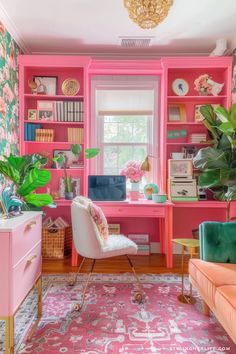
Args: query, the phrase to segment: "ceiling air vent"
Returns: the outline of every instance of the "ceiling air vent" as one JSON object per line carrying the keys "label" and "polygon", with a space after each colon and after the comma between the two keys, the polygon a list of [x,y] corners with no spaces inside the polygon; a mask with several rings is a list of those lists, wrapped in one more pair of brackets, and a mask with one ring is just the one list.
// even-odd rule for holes
{"label": "ceiling air vent", "polygon": [[121,41],[121,47],[128,48],[147,48],[151,45],[151,41],[153,37],[120,37]]}

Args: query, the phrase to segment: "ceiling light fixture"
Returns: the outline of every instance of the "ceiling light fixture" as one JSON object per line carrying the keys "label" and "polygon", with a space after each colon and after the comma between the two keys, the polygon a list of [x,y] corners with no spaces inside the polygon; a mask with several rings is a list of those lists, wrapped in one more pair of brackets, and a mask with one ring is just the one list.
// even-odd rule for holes
{"label": "ceiling light fixture", "polygon": [[150,29],[155,27],[161,22],[165,19],[168,14],[170,8],[173,4],[173,0],[124,0],[124,6],[128,9],[129,17],[143,29]]}

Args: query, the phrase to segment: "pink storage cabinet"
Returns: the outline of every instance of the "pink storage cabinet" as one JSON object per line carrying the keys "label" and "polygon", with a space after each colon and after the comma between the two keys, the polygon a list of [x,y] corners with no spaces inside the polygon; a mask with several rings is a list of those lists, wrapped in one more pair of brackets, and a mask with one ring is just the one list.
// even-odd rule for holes
{"label": "pink storage cabinet", "polygon": [[22,215],[13,219],[0,219],[0,282],[1,286],[0,297],[0,319],[5,321],[5,352],[9,354],[14,352],[14,316],[20,305],[26,297],[35,284],[38,288],[38,320],[42,312],[42,292],[41,277],[42,267],[41,246],[42,212],[24,212]]}

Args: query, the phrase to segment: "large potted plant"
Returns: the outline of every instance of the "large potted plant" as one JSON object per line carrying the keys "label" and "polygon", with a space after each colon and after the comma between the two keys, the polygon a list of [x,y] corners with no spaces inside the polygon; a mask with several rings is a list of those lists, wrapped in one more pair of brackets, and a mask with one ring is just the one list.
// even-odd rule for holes
{"label": "large potted plant", "polygon": [[47,159],[41,155],[37,154],[31,154],[29,155],[19,156],[15,156],[11,155],[8,157],[4,157],[4,161],[0,161],[0,173],[9,180],[13,183],[12,187],[15,191],[16,196],[20,198],[24,205],[24,209],[32,209],[41,208],[42,206],[51,205],[53,204],[52,196],[46,193],[37,193],[35,192],[37,188],[45,186],[49,182],[51,178],[51,173],[42,167],[47,163]]}
{"label": "large potted plant", "polygon": [[200,149],[193,160],[193,165],[201,171],[199,178],[199,185],[212,190],[214,194],[214,198],[218,200],[222,200],[227,202],[226,215],[226,220],[230,221],[230,205],[232,200],[236,198],[236,104],[233,104],[229,110],[227,110],[221,106],[214,108],[210,105],[205,105],[200,108],[200,112],[203,117],[203,123],[209,131],[212,138],[213,146]]}

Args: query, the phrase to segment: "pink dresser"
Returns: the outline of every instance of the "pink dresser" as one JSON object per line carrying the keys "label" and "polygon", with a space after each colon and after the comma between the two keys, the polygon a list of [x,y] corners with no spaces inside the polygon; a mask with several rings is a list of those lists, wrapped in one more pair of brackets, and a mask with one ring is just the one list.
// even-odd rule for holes
{"label": "pink dresser", "polygon": [[6,328],[5,353],[9,354],[14,352],[14,315],[20,305],[35,284],[38,288],[38,317],[40,317],[42,312],[42,300],[41,271],[42,267],[41,248],[42,212],[33,212],[29,211],[18,217],[10,219],[0,219],[0,283],[1,287],[0,292],[0,319],[6,321]]}

